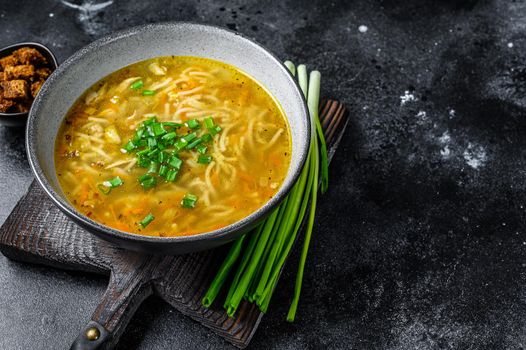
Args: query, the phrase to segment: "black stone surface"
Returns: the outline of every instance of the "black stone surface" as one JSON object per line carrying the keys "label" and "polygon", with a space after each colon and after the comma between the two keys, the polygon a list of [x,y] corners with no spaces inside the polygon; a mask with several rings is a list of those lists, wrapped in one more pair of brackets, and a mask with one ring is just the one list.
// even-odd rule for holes
{"label": "black stone surface", "polygon": [[[520,349],[526,342],[526,192],[526,34],[526,5],[524,1],[407,0],[403,1],[189,1],[53,1],[0,1],[0,46],[31,39],[49,45],[61,61],[85,44],[113,30],[156,21],[188,20],[230,27],[258,40],[284,59],[289,58],[321,70],[323,95],[341,99],[350,107],[352,122],[332,165],[329,192],[320,199],[313,242],[311,246],[297,322],[290,325],[284,320],[292,291],[298,252],[293,254],[269,310],[251,344],[254,349],[340,348],[439,349]],[[93,310],[107,283],[104,278],[15,263],[0,256],[0,349],[66,349]],[[122,338],[120,349],[203,349],[229,347],[220,338],[153,298],[141,307]],[[0,223],[4,220],[32,179],[24,154],[23,132],[0,127]]]}

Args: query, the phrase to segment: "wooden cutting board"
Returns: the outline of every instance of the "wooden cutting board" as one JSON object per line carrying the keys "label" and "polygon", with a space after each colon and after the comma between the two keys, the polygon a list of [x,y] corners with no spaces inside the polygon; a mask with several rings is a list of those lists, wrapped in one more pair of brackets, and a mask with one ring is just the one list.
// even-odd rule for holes
{"label": "wooden cutting board", "polygon": [[[51,201],[34,180],[27,192],[14,209],[0,229],[0,251],[8,258],[24,262],[43,264],[63,269],[77,270],[110,275],[108,287],[86,327],[81,331],[72,348],[78,349],[113,348],[136,310],[148,296],[155,294],[179,311],[207,327],[240,349],[246,347],[254,334],[263,315],[255,305],[244,301],[233,318],[229,318],[218,302],[208,309],[201,306],[201,300],[223,259],[226,251],[224,247],[209,251],[177,256],[148,255],[119,248],[88,233],[69,220]],[[327,141],[330,160],[347,126],[346,110],[342,104],[332,99],[320,103],[320,118]],[[102,333],[97,341],[86,342],[85,332],[95,325]]]}

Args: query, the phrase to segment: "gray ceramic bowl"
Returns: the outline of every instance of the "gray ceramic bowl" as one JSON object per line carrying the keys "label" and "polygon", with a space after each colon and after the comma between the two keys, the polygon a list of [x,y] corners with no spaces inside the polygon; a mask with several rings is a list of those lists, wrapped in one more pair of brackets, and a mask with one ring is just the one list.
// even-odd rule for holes
{"label": "gray ceramic bowl", "polygon": [[[60,66],[48,80],[38,95],[30,112],[27,128],[27,147],[29,162],[37,180],[56,205],[79,225],[101,238],[128,249],[154,253],[177,254],[213,248],[239,237],[260,222],[287,195],[298,176],[307,156],[310,130],[308,111],[301,90],[280,60],[256,43],[236,33],[213,26],[188,23],[167,23],[142,26],[109,35],[81,49]],[[291,164],[284,182],[278,193],[261,208],[245,218],[224,228],[193,236],[165,238],[141,236],[113,229],[95,222],[77,211],[67,200],[58,184],[54,163],[54,145],[59,127],[69,108],[84,91],[100,79],[125,66],[150,58],[169,55],[185,55],[207,57],[228,63],[243,70],[265,86],[277,99],[283,108],[290,124],[292,136],[292,151]]]}

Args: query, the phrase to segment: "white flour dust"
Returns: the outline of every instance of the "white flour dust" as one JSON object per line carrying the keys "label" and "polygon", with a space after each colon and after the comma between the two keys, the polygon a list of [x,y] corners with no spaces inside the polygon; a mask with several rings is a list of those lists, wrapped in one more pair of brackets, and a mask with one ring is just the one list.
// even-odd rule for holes
{"label": "white flour dust", "polygon": [[406,104],[407,102],[411,102],[416,101],[415,95],[409,92],[411,91],[406,90],[405,92],[404,90],[404,95],[401,95],[400,98],[400,105],[402,106]]}
{"label": "white flour dust", "polygon": [[81,24],[83,29],[87,34],[92,35],[98,35],[106,29],[104,24],[99,21],[97,21],[96,16],[98,12],[107,7],[113,4],[113,0],[109,0],[104,2],[98,3],[93,0],[85,0],[79,5],[70,2],[65,0],[61,0],[61,3],[66,6],[78,10],[78,19]]}
{"label": "white flour dust", "polygon": [[438,138],[439,142],[442,147],[440,151],[440,155],[445,159],[449,158],[451,154],[450,144],[451,142],[451,137],[448,131],[446,131]]}
{"label": "white flour dust", "polygon": [[487,155],[484,147],[475,145],[470,142],[467,147],[463,154],[463,157],[467,164],[474,169],[478,169],[486,163],[487,159]]}
{"label": "white flour dust", "polygon": [[368,27],[364,25],[360,25],[358,28],[359,32],[362,33],[366,33],[368,31]]}

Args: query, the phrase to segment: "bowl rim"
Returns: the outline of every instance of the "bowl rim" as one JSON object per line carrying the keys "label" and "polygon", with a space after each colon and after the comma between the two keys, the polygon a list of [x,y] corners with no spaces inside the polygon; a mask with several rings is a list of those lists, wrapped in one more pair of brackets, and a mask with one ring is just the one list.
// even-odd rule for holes
{"label": "bowl rim", "polygon": [[[172,21],[136,26],[113,32],[79,49],[57,68],[48,79],[32,104],[26,128],[26,149],[30,167],[33,172],[38,183],[58,208],[88,231],[101,233],[105,235],[109,235],[108,239],[116,238],[122,241],[132,241],[136,243],[155,244],[194,243],[222,238],[236,233],[245,228],[250,228],[253,224],[276,208],[290,191],[296,182],[305,164],[309,150],[311,130],[310,115],[305,98],[298,83],[283,62],[264,46],[249,38],[237,32],[219,26],[187,21]],[[89,218],[78,211],[54,190],[40,166],[35,147],[35,122],[39,108],[53,82],[61,78],[65,71],[85,55],[96,49],[100,46],[109,45],[113,42],[136,34],[145,30],[166,27],[181,27],[189,26],[204,30],[211,30],[241,37],[248,44],[254,46],[265,54],[283,71],[287,73],[287,78],[301,98],[303,116],[306,120],[306,136],[299,146],[300,161],[296,169],[293,169],[290,182],[281,186],[277,193],[268,201],[253,212],[242,219],[216,230],[185,236],[164,237],[143,235],[120,230],[102,224]]]}
{"label": "bowl rim", "polygon": [[[53,66],[52,74],[58,67],[58,63],[56,58],[52,51],[48,47],[43,44],[36,42],[20,42],[4,47],[0,49],[0,53],[4,52],[4,51],[20,47],[28,46],[37,47],[41,49],[46,51],[47,55],[48,53],[52,60],[53,61],[49,63]],[[5,118],[10,117],[14,117],[27,116],[30,112],[22,112],[10,113],[0,112],[0,116]],[[36,100],[36,97],[31,104],[31,108]],[[47,78],[44,83],[48,80]]]}

